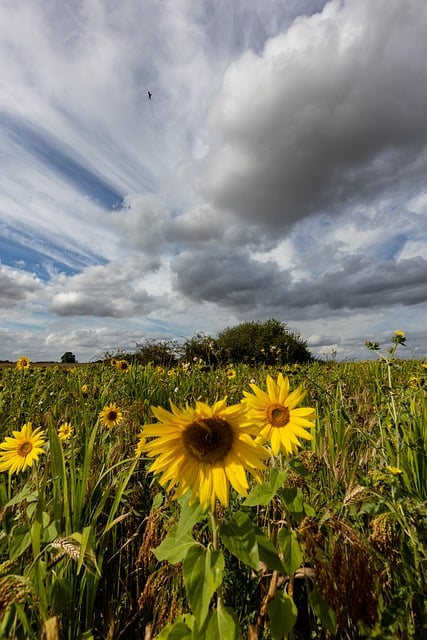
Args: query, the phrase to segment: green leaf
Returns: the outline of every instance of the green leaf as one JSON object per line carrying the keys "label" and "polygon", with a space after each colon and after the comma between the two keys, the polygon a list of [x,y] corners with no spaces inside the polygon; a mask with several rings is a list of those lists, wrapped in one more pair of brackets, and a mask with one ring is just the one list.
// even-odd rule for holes
{"label": "green leaf", "polygon": [[222,607],[213,612],[208,624],[205,635],[205,640],[238,640],[241,636],[240,629],[237,617],[234,611],[229,608]]}
{"label": "green leaf", "polygon": [[297,540],[296,532],[285,527],[278,532],[278,542],[283,554],[283,564],[289,576],[292,576],[301,565],[303,558],[303,556]]}
{"label": "green leaf", "polygon": [[250,567],[258,571],[260,559],[257,538],[257,529],[249,518],[249,516],[242,512],[236,512],[228,523],[224,523],[220,528],[220,536],[223,543],[229,551]]}
{"label": "green leaf", "polygon": [[13,536],[9,548],[9,559],[12,560],[17,558],[22,555],[31,544],[32,540],[31,532],[28,526],[25,525],[17,527],[13,532]]}
{"label": "green leaf", "polygon": [[244,506],[249,506],[268,505],[276,494],[279,488],[283,486],[286,475],[286,471],[279,471],[273,468],[270,474],[270,478],[268,482],[255,486],[249,495],[243,503]]}
{"label": "green leaf", "polygon": [[335,634],[337,626],[336,615],[332,608],[330,606],[321,596],[318,590],[315,588],[308,593],[309,597],[310,605],[322,624],[323,627],[327,629],[330,633]]}
{"label": "green leaf", "polygon": [[272,640],[281,640],[287,636],[293,628],[297,619],[297,608],[291,597],[283,591],[278,591],[274,599],[269,602],[267,606],[268,615],[270,620],[270,627]]}
{"label": "green leaf", "polygon": [[290,487],[280,489],[279,494],[285,505],[290,514],[296,516],[304,514],[304,506],[303,494],[300,488]]}
{"label": "green leaf", "polygon": [[255,526],[256,536],[256,540],[258,545],[259,557],[260,561],[266,565],[268,569],[283,572],[284,568],[276,548],[271,539],[266,536],[262,530]]}
{"label": "green leaf", "polygon": [[175,640],[188,639],[192,638],[192,630],[194,622],[193,616],[189,614],[184,614],[172,623],[163,628],[161,632],[156,636],[155,640]]}
{"label": "green leaf", "polygon": [[156,557],[159,561],[166,560],[173,564],[180,562],[184,559],[190,547],[194,545],[194,540],[191,533],[194,526],[200,519],[203,512],[198,502],[189,505],[190,496],[186,495],[180,500],[181,508],[180,518],[177,524],[173,525],[168,533],[161,543],[153,552]]}
{"label": "green leaf", "polygon": [[175,564],[182,561],[185,557],[188,551],[195,543],[192,535],[188,532],[178,536],[178,526],[176,523],[170,530],[159,546],[153,550],[155,557],[160,561],[166,560],[172,564]]}
{"label": "green leaf", "polygon": [[205,548],[200,545],[193,545],[188,551],[183,564],[183,576],[188,599],[192,610],[197,620],[199,626],[202,627],[205,620],[208,614],[211,600],[213,595],[222,582],[224,567],[224,557],[222,552],[208,548]]}
{"label": "green leaf", "polygon": [[177,533],[178,537],[186,534],[190,532],[191,533],[194,526],[200,519],[203,512],[198,501],[190,505],[189,502],[191,495],[189,493],[180,500],[181,510],[180,518],[177,524]]}
{"label": "green leaf", "polygon": [[13,506],[20,503],[25,500],[27,502],[36,502],[38,499],[38,494],[31,490],[31,486],[27,484],[23,488],[21,492],[4,505],[7,507]]}

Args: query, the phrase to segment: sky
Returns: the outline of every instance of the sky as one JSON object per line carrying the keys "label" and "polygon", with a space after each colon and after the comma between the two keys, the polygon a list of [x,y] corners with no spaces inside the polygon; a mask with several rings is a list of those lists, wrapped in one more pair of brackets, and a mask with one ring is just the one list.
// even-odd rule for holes
{"label": "sky", "polygon": [[394,331],[406,331],[407,345],[399,354],[423,359],[427,353],[427,3],[423,0],[123,0],[2,0],[0,7],[0,360],[58,360],[68,350],[82,363],[119,351],[132,351],[146,340],[185,340],[197,334],[213,335],[240,322],[277,319],[302,336],[313,356],[350,360],[370,357],[364,340],[378,341],[387,349]]}

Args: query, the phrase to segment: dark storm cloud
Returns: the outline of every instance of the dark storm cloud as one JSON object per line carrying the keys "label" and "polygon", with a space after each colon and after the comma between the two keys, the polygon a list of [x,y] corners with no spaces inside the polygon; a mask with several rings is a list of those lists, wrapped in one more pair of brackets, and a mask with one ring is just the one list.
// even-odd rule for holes
{"label": "dark storm cloud", "polygon": [[242,251],[224,255],[200,253],[196,256],[188,254],[178,257],[173,264],[176,275],[176,287],[178,292],[195,301],[213,301],[235,312],[245,312],[250,308],[254,314],[261,312],[278,312],[302,318],[315,317],[320,311],[327,316],[339,312],[402,306],[413,306],[427,302],[427,261],[420,257],[403,260],[398,262],[388,261],[377,263],[372,259],[364,256],[346,257],[341,267],[316,277],[294,280],[289,270],[282,270],[273,262],[259,263]]}
{"label": "dark storm cloud", "polygon": [[427,119],[425,115],[427,100],[427,37],[427,4],[422,0],[397,3],[386,0],[355,0],[344,3],[335,1],[328,4],[322,14],[297,19],[287,32],[269,40],[261,54],[248,51],[228,69],[220,92],[210,114],[212,149],[205,161],[205,171],[201,181],[201,189],[221,209],[233,211],[243,220],[286,229],[302,218],[320,212],[341,212],[345,206],[361,203],[383,194],[422,184],[426,169]]}

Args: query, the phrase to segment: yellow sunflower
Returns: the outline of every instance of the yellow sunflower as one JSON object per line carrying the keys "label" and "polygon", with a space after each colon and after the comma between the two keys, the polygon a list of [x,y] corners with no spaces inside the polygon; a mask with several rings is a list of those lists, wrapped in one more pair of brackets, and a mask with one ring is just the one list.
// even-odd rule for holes
{"label": "yellow sunflower", "polygon": [[245,397],[241,402],[246,406],[248,413],[248,418],[261,429],[259,436],[262,441],[270,441],[273,454],[277,455],[280,451],[286,454],[290,454],[296,451],[297,447],[301,446],[298,437],[312,441],[313,437],[306,429],[314,426],[315,412],[313,408],[305,407],[296,408],[306,395],[301,386],[289,393],[289,380],[279,373],[276,381],[268,374],[267,379],[267,393],[254,384],[250,384],[253,393],[243,391]]}
{"label": "yellow sunflower", "polygon": [[24,356],[22,356],[17,360],[16,365],[16,367],[20,370],[24,370],[29,368],[31,363],[31,360],[28,358]]}
{"label": "yellow sunflower", "polygon": [[11,474],[22,471],[28,467],[32,466],[33,462],[38,460],[39,455],[44,452],[43,447],[46,441],[46,439],[40,427],[33,430],[31,422],[26,422],[20,431],[13,431],[13,437],[6,437],[3,443],[0,444],[0,471],[7,471]]}
{"label": "yellow sunflower", "polygon": [[176,485],[175,500],[191,490],[191,503],[199,498],[202,509],[209,505],[214,510],[216,498],[226,507],[229,502],[229,483],[241,495],[246,496],[249,487],[246,475],[247,470],[257,481],[261,481],[257,470],[264,468],[263,462],[268,456],[266,449],[255,441],[256,429],[247,421],[242,404],[227,406],[225,398],[216,402],[212,405],[197,401],[194,409],[188,405],[182,410],[170,402],[171,412],[159,407],[152,407],[152,412],[161,423],[143,426],[142,436],[154,439],[145,444],[144,449],[149,457],[157,457],[149,469],[153,472],[161,474],[160,481],[170,492]]}
{"label": "yellow sunflower", "polygon": [[115,365],[118,370],[123,371],[130,371],[131,367],[131,365],[128,361],[124,360],[119,360],[118,362],[117,360]]}
{"label": "yellow sunflower", "polygon": [[111,403],[103,408],[103,409],[99,414],[100,424],[107,427],[111,428],[116,426],[122,421],[123,417],[122,411],[113,403]]}
{"label": "yellow sunflower", "polygon": [[63,441],[64,441],[68,439],[72,436],[73,432],[73,426],[68,423],[69,422],[65,422],[59,427],[58,432],[58,438]]}

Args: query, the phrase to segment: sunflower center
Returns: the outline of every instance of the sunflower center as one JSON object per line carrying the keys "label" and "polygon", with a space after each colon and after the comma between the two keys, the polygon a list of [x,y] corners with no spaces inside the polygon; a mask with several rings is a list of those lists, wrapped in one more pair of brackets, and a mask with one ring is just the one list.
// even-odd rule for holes
{"label": "sunflower center", "polygon": [[267,409],[267,417],[268,421],[273,427],[280,428],[286,426],[290,419],[290,413],[288,407],[277,403],[269,405]]}
{"label": "sunflower center", "polygon": [[200,419],[188,425],[183,433],[183,444],[189,454],[198,461],[213,464],[217,462],[223,461],[232,448],[234,439],[234,434],[231,425],[226,421],[217,417]]}
{"label": "sunflower center", "polygon": [[25,441],[19,445],[17,452],[20,456],[25,458],[28,454],[32,451],[33,447],[32,443],[28,441]]}
{"label": "sunflower center", "polygon": [[112,410],[108,412],[107,416],[107,420],[112,422],[116,421],[118,416],[116,411]]}

